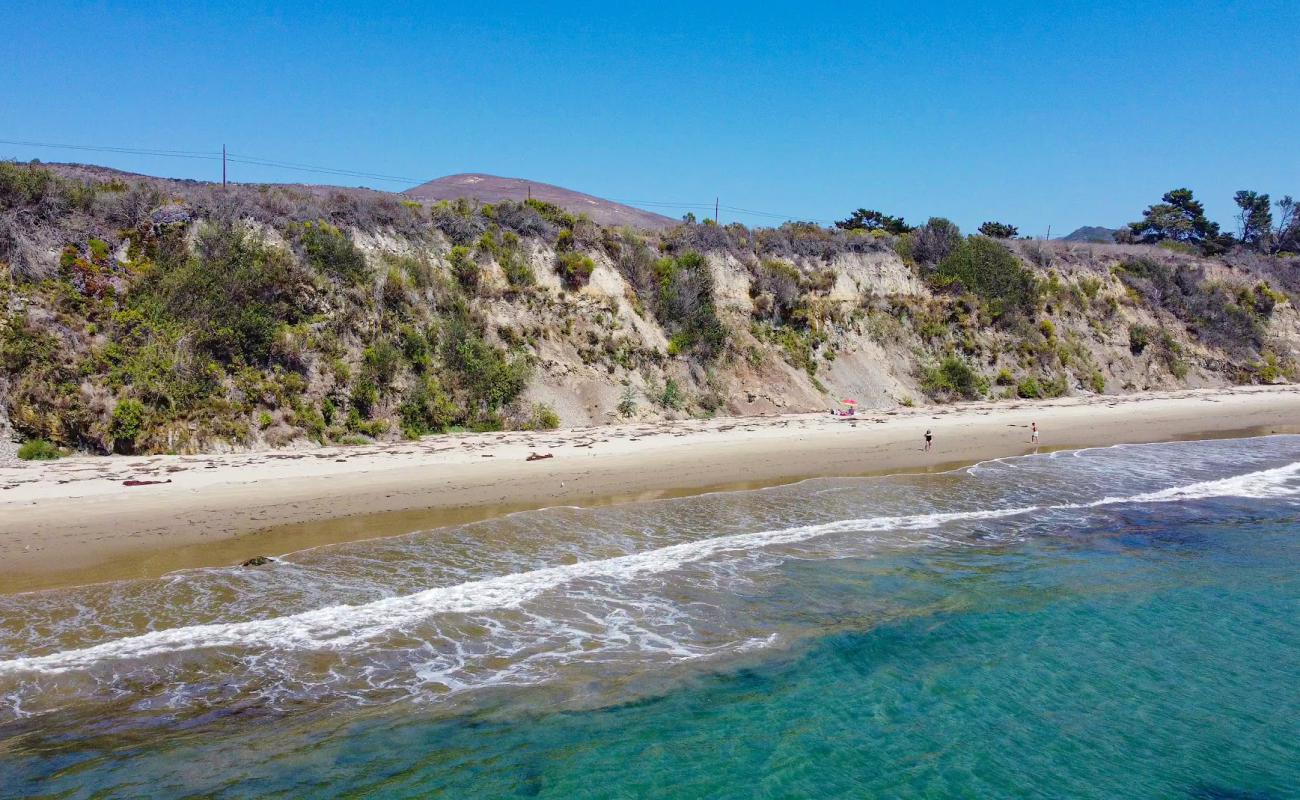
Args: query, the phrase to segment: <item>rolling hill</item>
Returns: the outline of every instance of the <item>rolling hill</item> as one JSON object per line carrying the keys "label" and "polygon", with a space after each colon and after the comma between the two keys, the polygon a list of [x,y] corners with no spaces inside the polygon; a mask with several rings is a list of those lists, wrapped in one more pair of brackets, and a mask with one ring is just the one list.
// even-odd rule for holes
{"label": "rolling hill", "polygon": [[1115,242],[1114,235],[1117,229],[1111,229],[1099,226],[1082,226],[1061,239],[1064,241],[1071,242],[1110,243]]}
{"label": "rolling hill", "polygon": [[596,223],[606,226],[627,226],[660,231],[678,223],[676,219],[554,185],[513,178],[476,173],[462,173],[439,178],[407,190],[403,193],[414,200],[425,201],[452,200],[462,198],[488,203],[495,203],[504,200],[523,200],[529,197],[554,204],[572,213],[586,214]]}

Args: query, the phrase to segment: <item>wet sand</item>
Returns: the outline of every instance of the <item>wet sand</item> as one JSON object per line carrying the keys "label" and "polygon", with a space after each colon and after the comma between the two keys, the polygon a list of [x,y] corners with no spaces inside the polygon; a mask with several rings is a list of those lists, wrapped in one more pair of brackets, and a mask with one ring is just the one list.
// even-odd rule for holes
{"label": "wet sand", "polygon": [[[607,503],[725,489],[749,488],[814,477],[944,469],[981,460],[1047,450],[1231,434],[1249,435],[1300,431],[1300,387],[1285,386],[1064,399],[1038,402],[1005,401],[910,409],[864,410],[853,420],[822,414],[643,423],[559,431],[451,435],[383,445],[195,456],[86,457],[0,468],[0,593],[162,573],[179,568],[237,563],[247,558],[342,541],[397,534],[544,506]],[[926,453],[920,445],[926,428],[935,431],[935,449]],[[1043,430],[1039,447],[1028,441],[1031,420]],[[552,457],[529,462],[531,453]]]}

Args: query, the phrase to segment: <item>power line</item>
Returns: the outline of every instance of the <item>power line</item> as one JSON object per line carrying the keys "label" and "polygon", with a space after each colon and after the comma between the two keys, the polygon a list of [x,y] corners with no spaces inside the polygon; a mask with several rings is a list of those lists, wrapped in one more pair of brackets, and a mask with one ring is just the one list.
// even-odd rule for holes
{"label": "power line", "polygon": [[[405,184],[413,186],[423,183],[424,179],[362,171],[333,168],[225,152],[225,146],[219,151],[196,151],[122,147],[102,145],[79,145],[21,140],[0,139],[0,144],[94,152],[217,161],[222,161],[224,183],[226,162],[319,174],[332,175]],[[715,222],[720,209],[766,218],[786,221],[800,219],[801,216],[729,206],[721,206],[718,201],[680,202],[607,198],[612,202],[641,207],[680,210],[713,210]],[[807,220],[829,225],[831,221],[802,217]]]}
{"label": "power line", "polygon": [[0,144],[6,144],[97,152],[103,152],[184,158],[190,158],[212,160],[219,160],[221,156],[220,152],[150,149],[105,146],[94,146],[59,144],[17,140],[0,139]]}
{"label": "power line", "polygon": [[245,155],[232,154],[229,156],[232,162],[253,165],[274,167],[293,170],[358,177],[417,185],[426,182],[422,179],[350,170],[337,169],[290,162],[285,162]]}
{"label": "power line", "polygon": [[[78,145],[20,140],[0,139],[0,144],[53,148],[79,151],[197,159],[202,160],[223,160],[223,151],[194,151],[123,147],[100,145]],[[260,166],[267,166],[283,169],[349,176],[411,184],[422,183],[420,179],[350,170],[345,170],[279,161],[252,156],[224,153],[228,162]]]}
{"label": "power line", "polygon": [[722,206],[722,208],[732,211],[763,217],[776,218],[787,220],[804,220],[831,225],[831,221],[808,217],[801,217],[797,215],[793,215],[760,211],[731,206]]}
{"label": "power line", "polygon": [[605,198],[612,201],[632,205],[659,206],[673,208],[698,208],[705,209],[712,208],[714,205],[703,201],[697,202],[680,202],[658,201],[651,201],[616,198]]}

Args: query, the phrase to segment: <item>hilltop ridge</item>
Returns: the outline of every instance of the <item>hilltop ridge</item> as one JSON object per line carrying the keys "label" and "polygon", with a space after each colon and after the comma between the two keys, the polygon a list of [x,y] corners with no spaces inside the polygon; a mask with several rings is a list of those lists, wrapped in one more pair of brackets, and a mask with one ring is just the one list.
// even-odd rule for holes
{"label": "hilltop ridge", "polygon": [[1083,226],[1063,237],[1061,241],[1074,242],[1105,243],[1114,243],[1115,235],[1117,229],[1113,229],[1100,226]]}
{"label": "hilltop ridge", "polygon": [[521,202],[529,198],[553,204],[573,214],[584,214],[598,224],[612,227],[625,226],[654,230],[661,230],[675,225],[678,221],[662,215],[555,185],[517,178],[503,177],[480,173],[461,173],[438,178],[404,191],[405,195],[415,200],[430,201],[465,199],[486,203],[496,203],[506,200]]}
{"label": "hilltop ridge", "polygon": [[[403,191],[392,191],[362,186],[351,187],[328,184],[232,181],[235,186],[290,190],[322,197],[334,196],[406,198],[424,203],[462,199],[483,204],[492,204],[507,200],[521,202],[529,198],[552,204],[575,215],[585,215],[597,224],[614,227],[626,226],[646,230],[662,230],[678,224],[678,220],[653,212],[552,184],[518,178],[503,177],[480,173],[458,173],[437,178]],[[208,181],[162,177],[95,165],[78,163],[48,162],[40,166],[75,180],[98,182],[126,181],[197,187],[218,185]]]}

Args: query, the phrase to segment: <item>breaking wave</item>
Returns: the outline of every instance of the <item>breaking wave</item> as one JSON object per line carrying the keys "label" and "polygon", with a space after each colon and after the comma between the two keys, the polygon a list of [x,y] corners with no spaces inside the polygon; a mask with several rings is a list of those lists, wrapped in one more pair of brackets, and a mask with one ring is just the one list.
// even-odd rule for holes
{"label": "breaking wave", "polygon": [[477,615],[521,609],[531,601],[575,583],[594,581],[614,586],[665,573],[722,556],[742,555],[784,545],[795,545],[834,534],[932,530],[953,523],[1007,518],[1029,514],[1127,504],[1178,502],[1219,497],[1276,498],[1300,494],[1300,461],[1286,466],[1122,497],[1108,497],[1092,502],[861,518],[707,538],[620,556],[547,567],[461,583],[355,605],[337,605],[274,618],[170,628],[46,655],[18,657],[0,661],[0,677],[33,674],[56,675],[94,668],[107,662],[157,659],[195,651],[217,649],[339,652],[353,650],[382,637],[411,632],[435,615]]}

